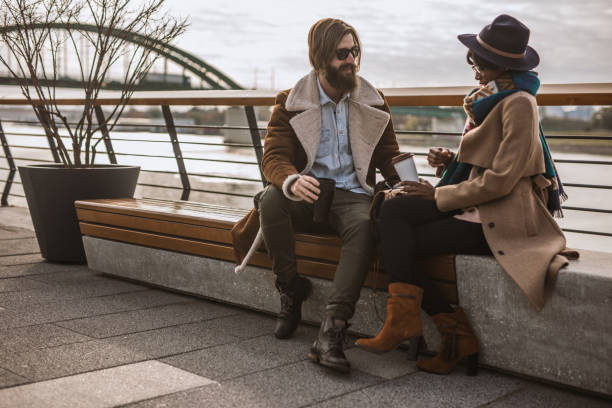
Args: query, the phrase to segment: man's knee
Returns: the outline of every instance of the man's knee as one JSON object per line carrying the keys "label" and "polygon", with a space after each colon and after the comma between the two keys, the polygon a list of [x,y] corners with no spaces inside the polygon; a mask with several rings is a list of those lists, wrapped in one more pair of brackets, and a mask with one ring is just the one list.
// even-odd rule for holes
{"label": "man's knee", "polygon": [[374,242],[374,231],[373,224],[368,215],[365,214],[361,216],[357,216],[349,223],[341,234],[341,239],[345,242],[349,241]]}
{"label": "man's knee", "polygon": [[285,211],[289,200],[285,197],[283,192],[279,188],[272,184],[269,184],[259,197],[258,206],[258,210],[260,214],[260,219],[264,222],[267,220],[273,220]]}

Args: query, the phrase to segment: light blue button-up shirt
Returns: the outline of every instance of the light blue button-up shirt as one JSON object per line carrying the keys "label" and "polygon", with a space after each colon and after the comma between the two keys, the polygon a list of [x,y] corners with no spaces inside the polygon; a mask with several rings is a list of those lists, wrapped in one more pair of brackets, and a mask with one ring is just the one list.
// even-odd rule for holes
{"label": "light blue button-up shirt", "polygon": [[315,177],[335,179],[337,188],[363,194],[368,194],[361,186],[358,180],[353,161],[348,131],[348,102],[349,94],[345,94],[337,104],[332,101],[324,91],[317,76],[317,82],[320,99],[322,121],[321,126],[321,137],[316,157],[310,173]]}

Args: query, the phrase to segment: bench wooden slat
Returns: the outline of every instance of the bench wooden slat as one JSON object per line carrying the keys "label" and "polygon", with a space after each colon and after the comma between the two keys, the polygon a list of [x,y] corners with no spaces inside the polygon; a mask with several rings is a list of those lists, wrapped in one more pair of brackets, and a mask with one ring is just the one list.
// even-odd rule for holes
{"label": "bench wooden slat", "polygon": [[[77,213],[78,219],[85,222],[157,233],[180,237],[209,241],[231,245],[232,241],[230,231],[231,225],[225,225],[225,228],[217,228],[210,226],[204,227],[186,223],[161,220],[107,212],[95,211],[78,208]],[[322,245],[314,242],[317,236],[306,234],[296,234],[296,255],[313,258],[318,258],[334,262],[339,259],[341,248],[339,240],[328,240],[327,245]]]}

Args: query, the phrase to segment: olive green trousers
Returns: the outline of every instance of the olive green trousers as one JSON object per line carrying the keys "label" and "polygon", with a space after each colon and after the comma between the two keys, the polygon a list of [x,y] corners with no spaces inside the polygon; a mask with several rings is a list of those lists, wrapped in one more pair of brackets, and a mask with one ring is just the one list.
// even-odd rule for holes
{"label": "olive green trousers", "polygon": [[341,256],[334,277],[332,295],[327,299],[326,313],[336,318],[348,320],[353,316],[356,302],[359,298],[360,292],[375,253],[375,242],[373,225],[369,217],[369,209],[371,198],[367,195],[336,189],[326,223],[315,224],[312,220],[313,205],[303,201],[293,201],[285,197],[282,191],[273,185],[269,185],[258,197],[257,207],[260,215],[260,222],[265,243],[273,262],[273,271],[276,276],[276,284],[280,289],[289,287],[297,276],[297,267],[295,253],[295,232],[336,232],[342,240]]}

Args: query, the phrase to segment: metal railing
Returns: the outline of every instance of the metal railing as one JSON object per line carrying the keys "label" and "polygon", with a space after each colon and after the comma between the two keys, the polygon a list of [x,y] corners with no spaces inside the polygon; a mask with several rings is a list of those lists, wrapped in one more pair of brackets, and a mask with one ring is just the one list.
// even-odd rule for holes
{"label": "metal railing", "polygon": [[[155,124],[119,123],[112,136],[104,127],[101,133],[109,163],[121,163],[124,157],[173,160],[176,164],[176,171],[153,169],[142,169],[145,174],[175,175],[180,178],[181,186],[165,185],[142,182],[137,184],[142,187],[159,188],[180,191],[182,200],[188,200],[192,192],[247,198],[252,197],[252,192],[225,191],[212,188],[198,188],[191,185],[190,176],[253,184],[253,192],[260,188],[255,185],[265,184],[260,165],[263,152],[261,141],[266,129],[258,126],[253,106],[272,106],[274,102],[274,93],[269,91],[177,91],[160,94],[156,92],[136,93],[129,104],[144,106],[161,106],[164,125]],[[196,141],[181,141],[171,110],[170,106],[239,106],[244,108],[247,126],[213,125],[179,125],[178,128],[202,132],[214,130],[221,131],[231,130],[249,132],[251,143]],[[9,196],[24,198],[22,194],[11,192],[11,185],[21,183],[15,179],[17,162],[30,163],[47,163],[60,162],[55,146],[46,134],[15,131],[5,133],[0,117],[0,135],[6,167],[1,166],[0,171],[7,171],[2,194],[2,206],[8,205]],[[538,102],[541,106],[556,105],[612,105],[612,84],[543,85],[538,97]],[[440,88],[383,89],[390,106],[461,106],[463,96],[467,91],[468,87],[446,87]],[[254,160],[227,159],[184,155],[182,151],[188,146],[217,147],[254,150]],[[246,176],[200,172],[188,172],[185,161],[252,166],[254,170]],[[116,151],[113,144],[119,142],[169,144],[172,148],[172,154],[153,154]],[[169,139],[159,140],[152,138],[129,138],[119,136],[117,132],[123,125],[135,128],[165,127]],[[556,159],[557,163],[603,166],[606,172],[611,173],[612,160]],[[563,140],[578,139],[585,141],[612,141],[612,136],[568,135],[554,135],[546,138]],[[459,137],[460,132],[410,131],[396,129],[397,136],[423,135],[434,136]],[[11,149],[30,151],[50,151],[54,160],[11,155]],[[564,186],[592,190],[612,190],[612,185],[605,185],[580,182],[568,182]],[[567,210],[603,214],[612,214],[612,210],[585,206],[563,206]],[[35,145],[15,143],[9,146],[7,136],[41,138],[42,143]],[[612,231],[597,231],[584,229],[564,228],[568,232],[598,236],[612,237]],[[113,97],[99,99],[96,115],[100,122],[104,121],[103,105],[113,105],[116,101]],[[20,120],[3,120],[4,124],[37,126],[39,122]],[[0,99],[0,105],[26,105],[25,101],[19,98],[11,99]],[[59,97],[58,104],[69,105],[78,105],[80,99]],[[423,172],[420,176],[433,177],[433,173]],[[422,157],[427,153],[416,151],[414,155]]]}

